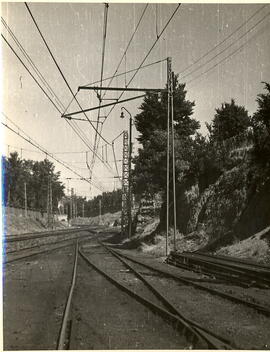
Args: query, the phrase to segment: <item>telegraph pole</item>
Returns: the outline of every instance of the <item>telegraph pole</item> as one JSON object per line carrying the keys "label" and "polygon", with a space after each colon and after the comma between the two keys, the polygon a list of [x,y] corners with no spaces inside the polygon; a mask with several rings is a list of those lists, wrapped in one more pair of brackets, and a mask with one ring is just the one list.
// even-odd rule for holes
{"label": "telegraph pole", "polygon": [[73,202],[74,190],[75,189],[71,188],[71,192],[70,203],[70,214],[71,220],[73,219],[74,215],[74,206]]}
{"label": "telegraph pole", "polygon": [[24,197],[25,211],[25,217],[27,217],[27,189],[26,182],[24,182]]}
{"label": "telegraph pole", "polygon": [[102,210],[101,212],[102,206],[102,202],[100,198],[99,201],[99,225],[101,225],[101,218]]}
{"label": "telegraph pole", "polygon": [[47,201],[47,219],[48,227],[51,228],[53,227],[53,222],[52,205],[52,192],[51,177],[49,174],[48,179],[48,184]]}
{"label": "telegraph pole", "polygon": [[84,201],[82,204],[82,216],[84,219]]}
{"label": "telegraph pole", "polygon": [[74,199],[74,216],[76,220],[77,217],[77,199],[76,194],[75,192]]}

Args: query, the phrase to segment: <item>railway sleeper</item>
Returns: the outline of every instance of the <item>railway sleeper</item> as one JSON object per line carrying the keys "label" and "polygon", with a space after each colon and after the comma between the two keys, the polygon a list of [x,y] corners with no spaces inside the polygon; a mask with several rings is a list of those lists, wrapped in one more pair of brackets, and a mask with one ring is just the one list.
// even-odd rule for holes
{"label": "railway sleeper", "polygon": [[183,264],[196,270],[199,272],[205,268],[209,272],[214,272],[219,275],[222,273],[232,278],[232,280],[237,281],[240,279],[242,282],[246,282],[252,285],[256,284],[262,288],[266,288],[270,287],[270,281],[263,277],[259,277],[257,274],[249,273],[240,269],[235,269],[229,268],[219,264],[211,263],[206,261],[194,259],[188,260],[188,264],[184,264],[184,260],[178,258],[173,260],[178,264]]}
{"label": "railway sleeper", "polygon": [[86,263],[91,266],[113,284],[121,290],[125,292],[132,297],[142,304],[149,308],[154,314],[158,314],[165,320],[172,324],[173,327],[186,337],[192,348],[198,348],[202,349],[209,348],[213,349],[214,348],[218,349],[211,341],[207,341],[198,333],[197,329],[192,327],[177,315],[173,314],[159,306],[153,303],[147,299],[131,290],[126,286],[121,284],[116,280],[110,277],[108,274],[91,262],[81,250],[79,250],[79,253]]}

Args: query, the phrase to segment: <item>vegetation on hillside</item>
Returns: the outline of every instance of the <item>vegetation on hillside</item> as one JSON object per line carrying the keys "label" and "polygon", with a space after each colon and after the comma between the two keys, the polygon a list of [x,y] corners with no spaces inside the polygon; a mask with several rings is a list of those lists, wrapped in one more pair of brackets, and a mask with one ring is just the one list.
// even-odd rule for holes
{"label": "vegetation on hillside", "polygon": [[60,176],[60,172],[55,172],[55,167],[52,162],[45,159],[42,161],[37,161],[20,159],[17,152],[13,152],[9,157],[2,157],[3,183],[4,183],[3,192],[3,204],[15,207],[25,207],[25,185],[26,183],[27,201],[27,208],[43,211],[46,211],[47,207],[48,187],[49,180],[50,180],[53,194],[53,211],[57,211],[58,202],[64,195],[64,185],[59,180]]}
{"label": "vegetation on hillside", "polygon": [[[231,238],[235,233],[243,235],[249,225],[252,230],[257,231],[268,225],[270,217],[270,89],[269,83],[264,83],[265,93],[257,96],[258,109],[253,116],[249,116],[248,111],[242,106],[237,105],[234,99],[229,102],[224,102],[217,108],[211,123],[207,124],[208,136],[202,136],[198,131],[200,124],[191,116],[196,103],[186,100],[185,84],[179,84],[177,75],[174,80],[175,151],[176,169],[177,227],[181,233],[186,234],[196,230],[202,224],[206,225],[208,234],[217,238],[230,234]],[[148,94],[140,107],[141,111],[135,118],[136,127],[140,134],[138,138],[142,146],[134,160],[134,189],[137,195],[141,195],[145,192],[153,194],[160,191],[163,195],[163,206],[161,210],[159,231],[164,229],[166,213],[166,156],[167,134],[167,94],[162,95],[160,102],[155,94]],[[250,215],[256,211],[256,206],[259,212],[259,219],[255,219]]]}

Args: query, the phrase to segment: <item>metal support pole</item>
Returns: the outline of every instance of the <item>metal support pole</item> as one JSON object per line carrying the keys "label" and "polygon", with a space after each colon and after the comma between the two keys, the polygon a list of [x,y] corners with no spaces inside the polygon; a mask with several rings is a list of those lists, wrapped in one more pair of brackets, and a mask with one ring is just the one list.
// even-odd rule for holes
{"label": "metal support pole", "polygon": [[123,236],[126,234],[126,229],[128,225],[128,196],[129,178],[128,165],[129,167],[128,152],[128,132],[124,130],[123,137],[123,151],[122,172],[122,204],[121,225],[121,232]]}
{"label": "metal support pole", "polygon": [[131,192],[131,167],[132,149],[132,118],[130,115],[129,124],[129,169],[128,171],[129,175],[129,179],[128,198],[128,218],[129,216],[128,223],[128,237],[130,238],[132,234],[132,213],[131,209],[132,205]]}
{"label": "metal support pole", "polygon": [[173,94],[173,75],[172,73],[171,80],[171,87],[170,91],[171,95],[171,118],[172,138],[172,169],[173,175],[172,173],[173,181],[173,214],[174,232],[174,251],[176,251],[176,194],[175,175],[175,153],[174,134],[174,113]]}
{"label": "metal support pole", "polygon": [[130,112],[124,107],[121,108],[121,113],[120,118],[124,118],[123,110],[125,110],[129,115],[129,136],[128,155],[128,189],[127,200],[127,204],[128,210],[127,208],[128,216],[128,237],[130,238],[132,234],[132,201],[131,182],[131,170],[132,150],[132,116]]}
{"label": "metal support pole", "polygon": [[170,166],[169,159],[170,155],[169,151],[170,145],[170,94],[171,66],[171,58],[167,58],[167,87],[168,91],[167,96],[167,144],[167,187],[166,208],[166,256],[168,256],[169,252],[169,242],[168,244],[169,238],[169,180],[170,182],[169,173],[169,164]]}

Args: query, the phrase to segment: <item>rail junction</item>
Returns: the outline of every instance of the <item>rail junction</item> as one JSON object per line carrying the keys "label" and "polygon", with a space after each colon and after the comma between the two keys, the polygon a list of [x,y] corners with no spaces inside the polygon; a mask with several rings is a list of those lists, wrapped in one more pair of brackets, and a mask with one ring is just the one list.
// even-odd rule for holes
{"label": "rail junction", "polygon": [[[17,341],[14,345],[14,332],[7,334],[4,343],[6,349],[100,349],[131,348],[145,349],[161,348],[182,349],[238,349],[255,347],[258,342],[252,337],[243,339],[240,332],[228,333],[229,320],[225,322],[224,327],[208,323],[198,307],[203,306],[202,311],[208,309],[211,316],[222,306],[228,313],[224,312],[224,319],[234,310],[245,316],[244,320],[258,324],[266,329],[269,324],[270,309],[269,300],[269,288],[266,284],[269,276],[269,268],[241,260],[235,261],[231,259],[199,253],[172,254],[167,260],[169,264],[175,264],[172,258],[185,258],[185,267],[168,265],[110,244],[111,234],[103,227],[85,227],[71,230],[40,234],[27,234],[18,238],[11,237],[6,240],[6,254],[4,268],[4,297],[4,315],[7,322],[4,328],[12,330],[9,325],[16,308],[22,311],[22,317],[29,323],[41,319],[38,325],[25,325],[26,333],[18,335],[19,328],[23,328],[20,317],[16,323]],[[197,263],[199,257],[207,269],[210,263],[228,266],[227,276],[214,277],[211,269],[206,275],[206,269],[199,274],[191,272],[194,268],[193,260]],[[237,284],[234,279],[230,281],[231,269],[235,274],[235,268],[248,270],[249,275]],[[258,281],[253,281],[250,288],[247,284],[252,272],[257,272]],[[264,334],[261,340],[260,348],[267,348],[269,337]],[[48,328],[48,336],[44,335],[37,341],[40,336],[39,325]],[[189,299],[198,301],[195,309],[187,305],[186,291]],[[28,299],[42,306],[36,310],[29,307]],[[11,292],[16,286],[18,290],[16,298],[22,303],[18,306]],[[53,266],[57,267],[58,275],[50,273]],[[30,283],[25,276],[29,275],[29,268],[32,276]],[[51,302],[46,301],[51,297]]]}

